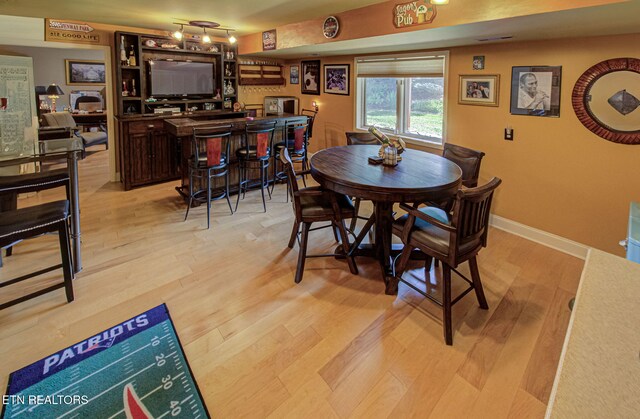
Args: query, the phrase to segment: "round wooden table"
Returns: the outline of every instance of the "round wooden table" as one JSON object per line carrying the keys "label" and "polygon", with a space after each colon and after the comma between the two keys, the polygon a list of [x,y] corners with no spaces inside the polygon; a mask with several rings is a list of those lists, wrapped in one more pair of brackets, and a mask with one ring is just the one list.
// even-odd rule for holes
{"label": "round wooden table", "polygon": [[380,263],[388,293],[393,293],[396,289],[390,289],[391,260],[392,209],[395,202],[409,202],[437,201],[453,196],[460,187],[462,172],[456,164],[440,156],[420,151],[408,149],[402,154],[402,161],[395,167],[369,164],[367,157],[377,155],[380,146],[372,145],[353,145],[328,148],[315,153],[310,160],[311,175],[323,188],[351,196],[373,201],[374,206],[375,244],[373,250],[363,247],[356,249],[355,255],[376,256]]}

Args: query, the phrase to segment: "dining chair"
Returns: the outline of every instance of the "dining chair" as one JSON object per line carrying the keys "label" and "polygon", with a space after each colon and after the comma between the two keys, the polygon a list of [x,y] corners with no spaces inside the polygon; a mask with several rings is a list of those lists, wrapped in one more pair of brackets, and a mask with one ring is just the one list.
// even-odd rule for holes
{"label": "dining chair", "polygon": [[[380,145],[379,140],[375,136],[368,132],[345,132],[346,137],[347,141],[347,145]],[[349,228],[351,232],[355,231],[356,224],[358,219],[368,221],[370,217],[364,217],[359,215],[361,199],[353,196],[352,200],[353,199],[356,215],[351,221]]]}
{"label": "dining chair", "polygon": [[469,188],[477,186],[478,183],[480,167],[482,159],[486,153],[450,143],[445,143],[442,156],[447,159],[457,164],[462,169],[462,185]]}
{"label": "dining chair", "polygon": [[[392,232],[402,240],[404,247],[396,263],[395,272],[396,290],[398,281],[406,284],[443,308],[443,328],[446,345],[452,345],[453,341],[451,312],[452,306],[473,289],[481,309],[488,309],[478,268],[477,255],[481,249],[487,245],[488,224],[492,200],[494,192],[501,182],[499,178],[495,177],[485,185],[479,187],[457,190],[451,215],[439,208],[433,207],[418,208],[420,204],[409,205],[401,202],[400,207],[408,213],[394,221]],[[412,252],[416,248],[426,255],[428,267],[432,258],[442,262],[442,300],[438,300],[431,295],[420,289],[411,282],[402,278]],[[452,270],[465,280],[470,286],[458,296],[452,299],[451,294],[451,274]],[[466,261],[470,264],[471,280],[456,270],[457,266]],[[428,272],[425,272],[425,282],[428,282]]]}
{"label": "dining chair", "polygon": [[[286,173],[289,185],[289,193],[291,197],[295,218],[293,227],[288,246],[292,249],[297,238],[300,247],[295,277],[295,282],[299,284],[302,280],[306,258],[315,257],[330,257],[341,256],[346,257],[351,274],[359,274],[354,256],[350,255],[350,246],[347,231],[344,220],[355,216],[354,208],[349,198],[345,195],[324,190],[320,187],[310,187],[299,189],[295,172],[287,148],[283,148],[279,157]],[[341,240],[341,253],[306,255],[307,249],[309,232],[322,228],[335,226],[339,229]],[[327,225],[311,229],[312,222],[326,222],[331,222]]]}

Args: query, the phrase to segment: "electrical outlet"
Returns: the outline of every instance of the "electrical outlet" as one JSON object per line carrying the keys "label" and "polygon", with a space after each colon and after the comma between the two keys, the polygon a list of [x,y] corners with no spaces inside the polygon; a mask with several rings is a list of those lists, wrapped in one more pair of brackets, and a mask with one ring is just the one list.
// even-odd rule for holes
{"label": "electrical outlet", "polygon": [[510,127],[506,127],[504,131],[504,139],[509,141],[513,141],[514,139],[514,130]]}

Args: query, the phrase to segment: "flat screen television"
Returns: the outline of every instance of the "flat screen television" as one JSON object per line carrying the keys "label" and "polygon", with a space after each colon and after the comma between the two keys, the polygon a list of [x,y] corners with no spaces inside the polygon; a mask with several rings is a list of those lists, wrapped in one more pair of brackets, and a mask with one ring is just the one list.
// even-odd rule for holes
{"label": "flat screen television", "polygon": [[214,87],[215,67],[213,62],[170,61],[154,61],[149,63],[150,86],[151,96],[164,97],[210,96],[214,95]]}

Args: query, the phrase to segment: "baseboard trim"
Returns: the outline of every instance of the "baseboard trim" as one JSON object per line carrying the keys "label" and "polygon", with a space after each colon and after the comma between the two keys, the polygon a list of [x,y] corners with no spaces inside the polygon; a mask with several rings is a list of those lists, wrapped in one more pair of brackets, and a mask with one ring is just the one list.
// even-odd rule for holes
{"label": "baseboard trim", "polygon": [[490,221],[490,225],[501,230],[508,232],[543,245],[584,260],[588,253],[589,247],[585,245],[554,234],[549,233],[511,220],[495,215],[491,215]]}

